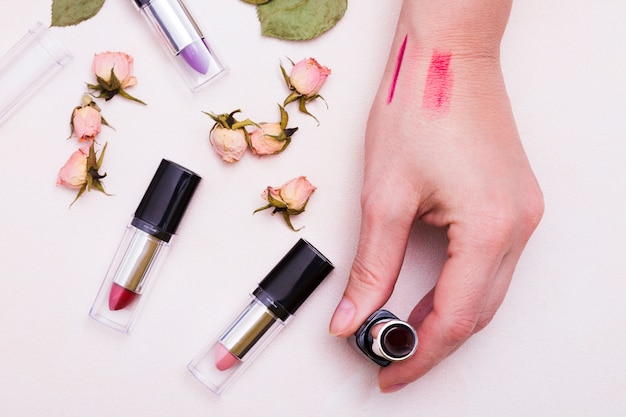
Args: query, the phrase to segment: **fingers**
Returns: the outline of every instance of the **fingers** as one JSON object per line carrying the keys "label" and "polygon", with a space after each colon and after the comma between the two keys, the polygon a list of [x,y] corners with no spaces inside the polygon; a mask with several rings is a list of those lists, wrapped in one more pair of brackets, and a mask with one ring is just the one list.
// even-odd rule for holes
{"label": "fingers", "polygon": [[458,245],[451,240],[451,255],[442,270],[436,287],[421,300],[410,315],[409,322],[416,326],[419,342],[416,354],[405,362],[394,364],[381,370],[379,378],[380,389],[384,392],[393,392],[398,387],[418,379],[462,345],[469,337],[483,328],[492,318],[503,299],[508,288],[515,264],[519,256],[518,251],[510,252],[503,247],[498,251],[485,250],[487,246],[464,238],[464,242]]}
{"label": "fingers", "polygon": [[408,318],[408,322],[417,327],[417,324],[421,323],[432,310],[433,306],[434,288],[426,294],[420,301],[413,310]]}
{"label": "fingers", "polygon": [[336,336],[346,337],[352,335],[371,313],[385,303],[392,292],[403,261],[409,235],[413,221],[413,214],[407,210],[398,210],[393,207],[407,207],[400,205],[394,205],[390,207],[384,204],[375,204],[371,206],[364,204],[359,244],[346,289],[330,323],[330,333]]}

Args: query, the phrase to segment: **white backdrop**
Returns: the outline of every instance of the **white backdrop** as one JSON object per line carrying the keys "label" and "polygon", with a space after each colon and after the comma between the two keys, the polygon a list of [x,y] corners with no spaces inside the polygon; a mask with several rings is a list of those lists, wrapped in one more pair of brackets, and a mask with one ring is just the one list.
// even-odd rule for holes
{"label": "white backdrop", "polygon": [[[313,41],[297,43],[261,38],[254,8],[240,1],[189,0],[203,29],[230,70],[227,75],[194,96],[187,90],[131,3],[109,0],[96,17],[75,27],[51,29],[75,55],[73,61],[0,127],[0,227],[3,243],[0,255],[0,408],[2,416],[268,416],[626,416],[626,310],[623,303],[626,295],[626,175],[626,52],[626,3],[620,0],[516,1],[503,44],[503,66],[520,133],[546,197],[546,215],[522,257],[507,298],[492,324],[425,377],[396,394],[379,394],[375,367],[344,343],[327,335],[328,322],[344,288],[357,241],[364,125],[389,49],[400,1],[352,1],[344,18],[333,30]],[[204,178],[134,332],[127,336],[98,324],[87,314],[125,227],[160,159],[169,158],[198,172]],[[336,269],[296,315],[293,321],[221,398],[210,393],[186,370],[186,363],[230,321],[262,277],[300,236],[309,240],[334,262]],[[248,117],[272,122],[286,93],[278,65],[288,57],[296,61],[311,55],[333,70],[322,92],[329,109],[320,102],[311,106],[321,125],[292,111],[292,124],[301,127],[286,153],[262,160],[248,154],[236,165],[224,165],[209,148],[207,137],[212,121],[200,111],[220,113],[242,108]],[[68,210],[75,193],[54,185],[57,171],[77,145],[69,136],[69,117],[89,82],[92,54],[109,50],[132,54],[139,85],[129,91],[149,104],[145,107],[116,98],[103,106],[103,114],[116,130],[104,128],[100,138],[109,143],[103,170],[109,174],[104,181],[111,198],[92,191]],[[432,285],[446,253],[443,231],[416,225],[397,289],[387,307],[402,317]],[[318,187],[305,213],[292,220],[304,229],[296,234],[267,212],[252,214],[263,202],[258,195],[268,185],[277,185],[302,174]],[[0,55],[9,49],[37,20],[49,25],[49,0],[2,1]]]}

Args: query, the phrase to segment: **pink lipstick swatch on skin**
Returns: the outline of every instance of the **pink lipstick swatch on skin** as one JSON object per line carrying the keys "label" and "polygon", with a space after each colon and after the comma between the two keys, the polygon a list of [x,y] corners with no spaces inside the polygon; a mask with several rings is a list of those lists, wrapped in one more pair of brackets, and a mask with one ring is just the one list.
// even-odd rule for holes
{"label": "pink lipstick swatch on skin", "polygon": [[387,104],[390,104],[392,102],[395,91],[397,81],[402,63],[404,56],[405,51],[408,37],[408,35],[406,35],[400,48],[397,59],[396,66],[389,93],[387,100]]}
{"label": "pink lipstick swatch on skin", "polygon": [[423,99],[423,107],[429,110],[438,112],[447,111],[450,105],[453,82],[453,78],[450,69],[451,54],[434,51],[431,60],[427,76]]}

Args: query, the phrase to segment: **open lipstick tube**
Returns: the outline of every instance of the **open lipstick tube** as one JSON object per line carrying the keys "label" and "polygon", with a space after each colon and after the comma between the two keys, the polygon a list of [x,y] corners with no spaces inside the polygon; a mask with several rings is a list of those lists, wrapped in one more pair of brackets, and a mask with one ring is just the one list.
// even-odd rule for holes
{"label": "open lipstick tube", "polygon": [[354,345],[372,361],[381,366],[387,366],[393,362],[403,361],[409,358],[415,353],[418,343],[417,333],[411,325],[406,322],[400,320],[393,314],[386,310],[378,310],[371,315],[361,326],[357,331],[354,336],[347,340]]}
{"label": "open lipstick tube", "polygon": [[204,86],[210,81],[224,72],[225,68],[213,51],[184,3],[180,0],[133,0],[149,24],[157,34],[178,71],[191,90],[195,91]]}
{"label": "open lipstick tube", "polygon": [[334,267],[321,253],[305,240],[300,239],[259,284],[250,296],[250,300],[246,303],[238,317],[229,325],[214,344],[210,346],[189,363],[188,368],[197,378],[215,394],[221,394],[276,335],[285,325],[304,301],[308,298]]}
{"label": "open lipstick tube", "polygon": [[72,59],[71,53],[51,34],[50,30],[39,21],[4,55],[0,59],[0,124],[39,87],[43,85],[56,72]]}
{"label": "open lipstick tube", "polygon": [[161,162],[127,228],[91,309],[90,314],[93,318],[106,325],[122,332],[129,332],[146,299],[145,293],[166,253],[169,248],[178,226],[195,191],[200,180],[199,176],[191,171],[173,162],[164,159]]}

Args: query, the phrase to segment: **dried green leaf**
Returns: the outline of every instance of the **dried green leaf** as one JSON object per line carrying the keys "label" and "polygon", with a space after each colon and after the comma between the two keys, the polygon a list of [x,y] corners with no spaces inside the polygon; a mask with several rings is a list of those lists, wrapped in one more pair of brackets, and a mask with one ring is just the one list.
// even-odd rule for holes
{"label": "dried green leaf", "polygon": [[245,3],[257,5],[262,4],[268,3],[271,0],[243,0]]}
{"label": "dried green leaf", "polygon": [[51,8],[51,26],[55,26],[59,27],[76,25],[94,16],[99,12],[103,5],[105,0],[53,0]]}
{"label": "dried green leaf", "polygon": [[315,38],[332,28],[343,16],[347,8],[348,0],[273,0],[270,2],[257,6],[257,12],[261,27],[262,35],[287,40],[307,40]]}

